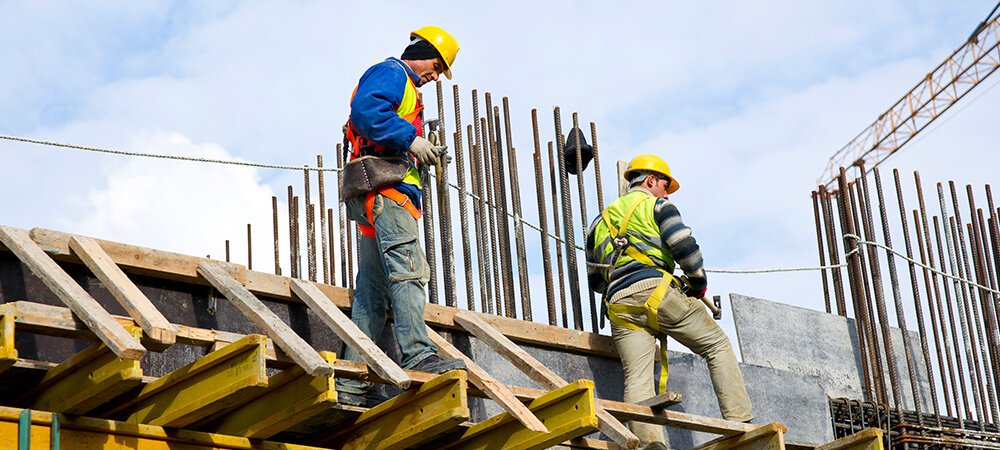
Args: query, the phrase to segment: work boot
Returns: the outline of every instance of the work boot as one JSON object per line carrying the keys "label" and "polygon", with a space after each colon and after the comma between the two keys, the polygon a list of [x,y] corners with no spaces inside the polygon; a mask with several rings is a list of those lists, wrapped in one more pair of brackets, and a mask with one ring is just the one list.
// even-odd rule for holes
{"label": "work boot", "polygon": [[461,359],[456,358],[450,359],[442,359],[435,354],[432,354],[422,360],[409,370],[418,371],[435,374],[441,374],[452,370],[461,369],[466,369],[465,362]]}

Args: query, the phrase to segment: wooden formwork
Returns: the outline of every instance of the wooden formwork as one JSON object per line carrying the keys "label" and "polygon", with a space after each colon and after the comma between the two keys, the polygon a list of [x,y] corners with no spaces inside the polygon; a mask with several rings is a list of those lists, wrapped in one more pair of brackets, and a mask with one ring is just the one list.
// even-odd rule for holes
{"label": "wooden formwork", "polygon": [[[401,369],[340,311],[349,303],[345,289],[247,271],[242,266],[41,230],[24,231],[0,226],[0,242],[52,290],[67,307],[20,301],[0,305],[0,377],[15,376],[28,386],[9,406],[30,409],[33,444],[37,427],[52,429],[53,412],[88,416],[63,420],[64,436],[104,436],[105,441],[119,443],[107,448],[165,448],[182,441],[194,448],[300,448],[293,443],[336,448],[399,449],[422,445],[456,448],[545,448],[559,443],[576,448],[632,448],[639,442],[621,422],[634,420],[723,435],[721,442],[768,442],[783,448],[783,426],[776,424],[761,427],[645,406],[595,399],[592,381],[567,382],[522,351],[513,340],[595,346],[584,338],[555,339],[522,324],[509,334],[507,320],[428,304],[429,323],[467,330],[509,359],[543,387],[543,391],[502,384],[430,329],[444,356],[465,358],[469,370],[435,375]],[[264,333],[247,335],[168,323],[121,269],[214,287]],[[338,360],[332,353],[317,351],[255,297],[261,293],[301,301],[364,359],[365,363]],[[15,331],[96,342],[59,365],[19,358],[13,344]],[[406,392],[370,410],[339,404],[332,382],[335,376],[390,384]],[[159,378],[144,376],[138,364],[147,351],[162,351],[177,345],[191,345],[210,350],[207,354]],[[112,316],[54,262],[52,258],[85,264],[112,293],[130,316]],[[495,399],[507,412],[479,423],[469,423],[468,395]],[[10,431],[10,417],[22,409],[3,408],[0,426]],[[599,429],[617,444],[582,437]],[[83,379],[90,379],[74,398],[68,387]],[[0,440],[0,449],[14,448],[10,440]],[[671,394],[665,404],[680,402],[679,394]],[[614,352],[597,346],[595,352]]]}

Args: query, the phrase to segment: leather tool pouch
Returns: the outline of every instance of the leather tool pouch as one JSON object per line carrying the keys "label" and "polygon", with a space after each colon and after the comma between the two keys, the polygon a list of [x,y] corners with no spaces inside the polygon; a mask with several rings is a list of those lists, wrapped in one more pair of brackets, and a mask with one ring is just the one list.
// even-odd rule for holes
{"label": "leather tool pouch", "polygon": [[385,186],[402,181],[405,177],[410,167],[410,163],[402,157],[389,157],[363,156],[349,162],[343,169],[343,196],[345,200],[373,191]]}

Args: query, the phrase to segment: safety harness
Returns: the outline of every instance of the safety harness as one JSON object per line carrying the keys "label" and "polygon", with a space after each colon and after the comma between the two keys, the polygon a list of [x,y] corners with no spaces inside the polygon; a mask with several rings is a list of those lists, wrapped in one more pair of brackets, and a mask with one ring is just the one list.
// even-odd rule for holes
{"label": "safety harness", "polygon": [[[663,275],[658,285],[644,305],[631,305],[609,304],[607,297],[603,299],[610,320],[621,327],[634,330],[646,330],[660,337],[661,374],[657,393],[662,393],[666,391],[666,384],[669,373],[667,354],[667,335],[660,331],[657,319],[658,308],[671,283],[676,281],[671,273],[661,268],[651,258],[634,248],[627,233],[630,219],[637,207],[653,197],[647,194],[647,196],[633,203],[626,211],[619,228],[617,230],[612,223],[607,209],[602,211],[602,218],[609,230],[615,253],[604,276],[606,281],[610,282],[611,273],[624,253],[639,262],[659,270]],[[638,314],[647,313],[647,325],[640,325],[624,320],[619,314]]]}
{"label": "safety harness", "polygon": [[[374,226],[374,203],[376,195],[380,194],[394,201],[405,209],[418,221],[421,216],[421,212],[405,193],[401,192],[390,185],[368,192],[365,197],[366,215],[370,225],[357,224],[360,231],[363,236],[374,238],[376,236]],[[412,79],[406,74],[407,84],[405,88],[404,99],[395,112],[398,116],[415,127],[418,137],[423,135],[421,114],[424,106],[416,92],[416,87]],[[365,155],[377,155],[388,152],[393,153],[398,151],[370,141],[357,131],[352,121],[349,120],[346,129],[345,140],[351,143],[353,148],[351,154],[352,160]],[[398,65],[405,72],[407,71],[398,61],[390,60]],[[357,86],[352,94],[352,102],[357,90]],[[403,158],[413,158],[404,152]],[[408,113],[404,110],[412,108]]]}

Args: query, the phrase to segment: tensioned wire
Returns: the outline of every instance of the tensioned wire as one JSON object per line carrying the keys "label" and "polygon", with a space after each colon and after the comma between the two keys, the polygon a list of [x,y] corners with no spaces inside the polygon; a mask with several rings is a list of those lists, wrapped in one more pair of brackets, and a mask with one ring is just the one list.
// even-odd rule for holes
{"label": "tensioned wire", "polygon": [[[217,159],[126,151],[48,141],[5,135],[0,134],[0,139],[36,144],[121,155],[207,163],[235,165],[270,169],[322,171],[339,172],[343,169],[336,167],[319,167],[280,165],[242,161]],[[857,244],[861,244],[878,247],[890,252],[911,263],[945,277],[1000,295],[1000,291],[981,285],[973,281],[951,275],[912,259],[883,244],[864,240],[854,234],[845,234],[844,237],[855,240]],[[737,274],[750,274],[807,271],[834,269],[846,267],[847,262],[835,265],[807,267],[741,270],[725,269],[704,269],[710,273]],[[510,217],[540,232],[541,228],[511,213],[507,213]],[[447,184],[460,193],[468,196],[478,201],[479,197],[468,191],[464,191],[454,183]],[[558,242],[565,243],[563,239],[550,233],[549,236]],[[608,265],[602,264],[587,263],[588,266],[605,267]],[[496,206],[488,201],[482,200],[492,208],[496,209]],[[855,249],[845,255],[845,259],[859,249]],[[579,250],[585,250],[582,246],[574,245]],[[437,177],[431,172],[431,177]]]}

